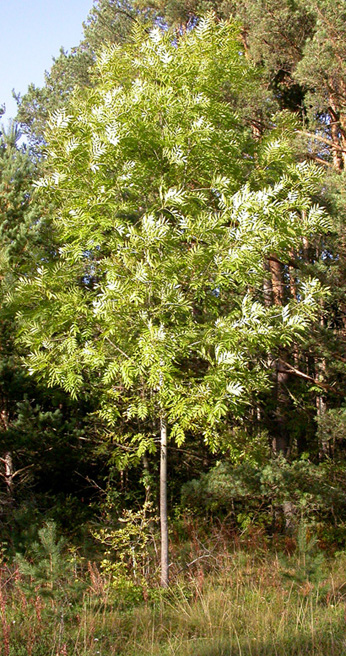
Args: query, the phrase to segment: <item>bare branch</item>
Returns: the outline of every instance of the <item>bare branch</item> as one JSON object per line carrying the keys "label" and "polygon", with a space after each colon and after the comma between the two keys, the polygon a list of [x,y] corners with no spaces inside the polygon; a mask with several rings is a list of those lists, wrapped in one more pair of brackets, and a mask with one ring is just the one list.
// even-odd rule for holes
{"label": "bare branch", "polygon": [[335,392],[335,389],[331,386],[327,384],[321,382],[299,370],[286,362],[281,362],[286,368],[278,369],[282,373],[293,374],[305,379],[313,383],[317,386],[327,391],[331,391]]}
{"label": "bare branch", "polygon": [[114,348],[118,351],[128,359],[130,359],[130,356],[129,356],[121,349],[117,346],[110,340],[108,336],[107,335],[105,339],[114,347],[112,348]]}
{"label": "bare branch", "polygon": [[333,150],[337,150],[341,152],[346,152],[346,150],[342,148],[339,146],[333,144],[332,141],[318,135],[311,133],[307,131],[299,130],[297,130],[296,133],[311,138],[312,140],[316,140],[326,144],[326,145],[330,146]]}

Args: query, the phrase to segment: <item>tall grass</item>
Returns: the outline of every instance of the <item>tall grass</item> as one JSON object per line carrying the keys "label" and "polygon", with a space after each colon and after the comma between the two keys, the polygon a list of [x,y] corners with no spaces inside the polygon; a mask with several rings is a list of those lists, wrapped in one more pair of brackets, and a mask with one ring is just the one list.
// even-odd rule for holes
{"label": "tall grass", "polygon": [[[292,577],[286,578],[280,558],[268,551],[253,551],[235,550],[221,542],[219,551],[214,550],[212,559],[200,559],[184,572],[177,573],[170,589],[164,592],[157,587],[113,585],[100,574],[96,565],[89,565],[86,589],[77,599],[46,597],[38,589],[29,595],[23,593],[22,576],[17,569],[4,565],[0,572],[0,656],[257,656],[346,656],[346,556],[341,554],[327,564],[318,583],[296,578],[297,556],[292,556],[288,563]],[[68,581],[68,590],[74,584]]]}

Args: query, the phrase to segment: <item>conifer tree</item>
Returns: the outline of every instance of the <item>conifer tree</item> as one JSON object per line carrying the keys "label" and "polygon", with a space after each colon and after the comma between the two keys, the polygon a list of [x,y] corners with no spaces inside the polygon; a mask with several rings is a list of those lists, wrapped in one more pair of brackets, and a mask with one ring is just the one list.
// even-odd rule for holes
{"label": "conifer tree", "polygon": [[[26,490],[25,504],[27,514],[33,492],[29,493],[25,481],[30,478],[31,488],[40,479],[43,483],[43,487],[51,493],[56,490],[56,478],[62,483],[63,477],[54,461],[55,474],[52,467],[53,453],[64,453],[67,443],[78,445],[77,435],[83,430],[83,414],[78,409],[71,418],[71,403],[67,402],[60,390],[46,393],[28,373],[23,366],[24,351],[15,341],[15,308],[7,302],[20,276],[29,277],[42,262],[54,256],[54,236],[50,219],[50,207],[41,205],[33,195],[33,184],[37,171],[25,146],[19,144],[20,132],[16,123],[10,123],[7,129],[3,127],[0,139],[0,455],[0,521],[2,536],[10,541],[16,536],[16,506],[22,488]],[[78,461],[78,446],[63,468],[69,471],[69,466]]]}
{"label": "conifer tree", "polygon": [[8,130],[2,129],[0,140],[0,301],[0,384],[1,405],[0,414],[2,439],[1,458],[1,471],[7,492],[8,500],[11,501],[13,492],[13,479],[14,471],[11,445],[9,439],[9,431],[14,415],[15,402],[20,399],[25,376],[19,362],[18,351],[14,345],[14,317],[4,304],[5,295],[13,286],[20,274],[28,273],[31,263],[35,261],[35,248],[39,240],[40,224],[37,208],[33,205],[31,196],[34,168],[24,148],[18,147],[17,143],[20,136],[18,128],[14,123],[10,123]]}

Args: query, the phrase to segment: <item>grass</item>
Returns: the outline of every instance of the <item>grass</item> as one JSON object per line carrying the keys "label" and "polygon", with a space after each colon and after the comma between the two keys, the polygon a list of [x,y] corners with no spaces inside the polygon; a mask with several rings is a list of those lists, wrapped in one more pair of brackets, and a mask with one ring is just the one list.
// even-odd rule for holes
{"label": "grass", "polygon": [[[115,587],[102,577],[95,565],[89,568],[88,586],[78,599],[72,601],[59,590],[58,602],[54,595],[46,596],[38,589],[30,595],[24,594],[21,576],[15,569],[3,565],[0,580],[0,656],[303,656],[346,656],[346,555],[341,554],[325,564],[319,583],[294,578],[297,556],[291,558],[291,579],[284,576],[281,562],[275,553],[226,549],[224,543],[218,554],[214,552],[213,565],[203,559],[195,563],[194,570],[176,575],[170,589],[162,591],[157,587],[126,586],[124,580]],[[66,589],[70,592],[73,582],[69,581]]]}

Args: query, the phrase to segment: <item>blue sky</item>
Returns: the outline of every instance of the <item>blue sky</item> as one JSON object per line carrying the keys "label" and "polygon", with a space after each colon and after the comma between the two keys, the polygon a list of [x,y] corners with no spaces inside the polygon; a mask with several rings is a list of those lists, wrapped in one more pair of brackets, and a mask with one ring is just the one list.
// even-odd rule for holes
{"label": "blue sky", "polygon": [[50,69],[53,57],[58,55],[61,45],[67,50],[78,44],[82,36],[82,23],[86,18],[93,4],[93,0],[0,0],[0,105],[6,104],[6,115],[2,118],[5,122],[16,114],[16,104],[12,97],[12,88],[24,94],[31,81],[37,86],[43,85],[45,71]]}

